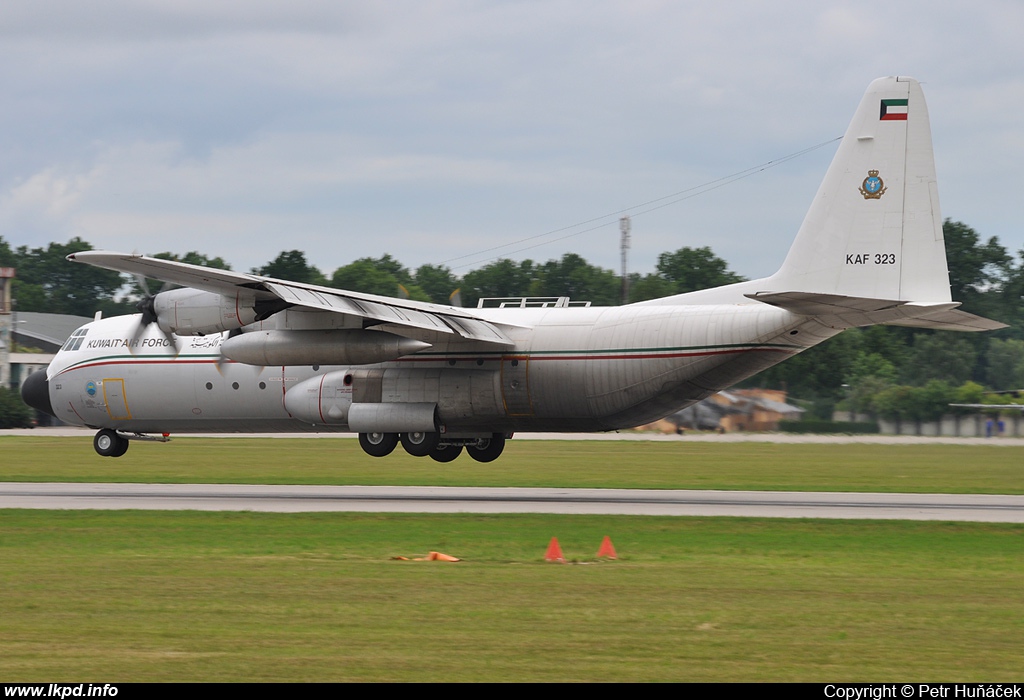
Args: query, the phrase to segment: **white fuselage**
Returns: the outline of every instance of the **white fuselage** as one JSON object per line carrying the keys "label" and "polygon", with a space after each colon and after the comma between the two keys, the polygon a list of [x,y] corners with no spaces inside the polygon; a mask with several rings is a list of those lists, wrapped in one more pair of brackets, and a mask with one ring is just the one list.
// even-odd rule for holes
{"label": "white fuselage", "polygon": [[[138,315],[93,321],[78,332],[80,343],[67,343],[48,370],[50,400],[55,414],[67,423],[145,433],[349,430],[346,416],[352,403],[436,404],[438,419],[448,432],[585,431],[621,429],[658,419],[766,368],[838,332],[815,321],[762,303],[751,303],[691,306],[641,305],[614,307],[479,310],[491,321],[516,324],[509,333],[516,347],[503,351],[470,342],[453,342],[381,364],[353,366],[252,366],[223,359],[219,347],[228,334],[177,337],[178,354],[152,325],[139,334]],[[298,387],[321,404],[297,416],[287,394]],[[332,386],[330,399],[315,393]]]}

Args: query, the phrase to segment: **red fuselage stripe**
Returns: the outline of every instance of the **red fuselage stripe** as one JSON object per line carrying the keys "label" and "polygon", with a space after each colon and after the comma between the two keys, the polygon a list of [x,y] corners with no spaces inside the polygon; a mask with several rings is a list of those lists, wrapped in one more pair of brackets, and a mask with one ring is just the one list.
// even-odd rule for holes
{"label": "red fuselage stripe", "polygon": [[[755,352],[780,352],[790,354],[792,350],[781,348],[746,348],[735,349],[662,353],[643,353],[596,355],[581,354],[573,355],[541,355],[517,354],[490,358],[495,360],[518,359],[532,361],[578,361],[670,359]],[[155,365],[178,364],[217,364],[217,359],[143,359],[108,360],[79,365],[60,372],[62,374],[68,371],[114,365]],[[445,357],[417,357],[413,356],[395,360],[399,362],[445,362],[454,359],[464,362],[478,359],[464,356],[455,358]]]}

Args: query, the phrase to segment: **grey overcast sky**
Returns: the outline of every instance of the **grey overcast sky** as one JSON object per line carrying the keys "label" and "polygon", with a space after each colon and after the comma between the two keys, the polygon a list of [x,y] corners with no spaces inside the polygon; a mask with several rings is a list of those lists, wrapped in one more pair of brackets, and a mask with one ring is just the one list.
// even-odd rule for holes
{"label": "grey overcast sky", "polygon": [[[965,222],[1015,252],[1024,247],[1020,213],[1024,196],[1024,4],[1018,0],[980,0],[970,3],[734,0],[730,2],[563,0],[504,2],[433,0],[372,2],[237,0],[6,0],[0,8],[0,236],[13,245],[38,246],[80,235],[98,248],[149,253],[199,251],[224,258],[240,271],[271,261],[282,250],[300,249],[326,274],[356,258],[390,253],[408,267],[442,262],[461,274],[499,256],[548,260],[572,251],[603,267],[619,269],[617,215],[543,237],[553,231],[701,185],[841,136],[867,84],[878,76],[904,74],[922,80],[931,115],[943,215]],[[833,143],[745,178],[634,218],[631,270],[650,273],[662,251],[706,244],[748,278],[770,274],[781,261],[837,145]]]}

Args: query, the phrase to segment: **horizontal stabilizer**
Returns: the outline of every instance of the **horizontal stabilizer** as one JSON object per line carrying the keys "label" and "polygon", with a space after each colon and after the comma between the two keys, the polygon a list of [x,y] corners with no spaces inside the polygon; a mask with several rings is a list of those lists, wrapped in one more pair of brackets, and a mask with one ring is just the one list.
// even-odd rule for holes
{"label": "horizontal stabilizer", "polygon": [[744,295],[751,299],[782,308],[797,314],[816,317],[824,323],[837,328],[859,327],[880,324],[946,330],[971,331],[996,330],[1007,325],[958,310],[959,302],[919,302],[803,292],[759,292]]}
{"label": "horizontal stabilizer", "polygon": [[962,311],[954,309],[922,317],[887,323],[886,325],[906,326],[908,327],[972,332],[996,330],[1008,327],[1006,324]]}
{"label": "horizontal stabilizer", "polygon": [[794,313],[812,316],[849,311],[872,312],[894,309],[906,303],[901,301],[847,296],[835,294],[824,294],[805,292],[758,292],[753,294],[745,294],[746,297],[788,310]]}

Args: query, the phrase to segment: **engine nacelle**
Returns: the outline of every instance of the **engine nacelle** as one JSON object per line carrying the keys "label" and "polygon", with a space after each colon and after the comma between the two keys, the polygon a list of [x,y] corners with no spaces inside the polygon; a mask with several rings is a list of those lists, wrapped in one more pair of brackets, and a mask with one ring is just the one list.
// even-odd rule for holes
{"label": "engine nacelle", "polygon": [[346,370],[341,370],[308,379],[287,390],[284,399],[285,408],[293,418],[309,424],[332,426],[347,425],[353,432],[435,432],[439,430],[437,403],[353,403],[353,372]]}
{"label": "engine nacelle", "polygon": [[241,290],[233,296],[187,288],[181,288],[158,293],[153,299],[153,312],[160,329],[178,335],[203,335],[236,329],[254,322],[260,315],[255,294]]}
{"label": "engine nacelle", "polygon": [[352,375],[347,371],[336,371],[308,379],[290,388],[286,393],[284,399],[285,409],[295,418],[303,422],[316,425],[347,425],[349,412],[352,402]]}
{"label": "engine nacelle", "polygon": [[428,343],[381,331],[340,329],[336,330],[263,330],[244,333],[228,339],[221,345],[221,351],[224,356],[237,362],[258,366],[331,365],[359,365],[386,362],[431,347]]}

